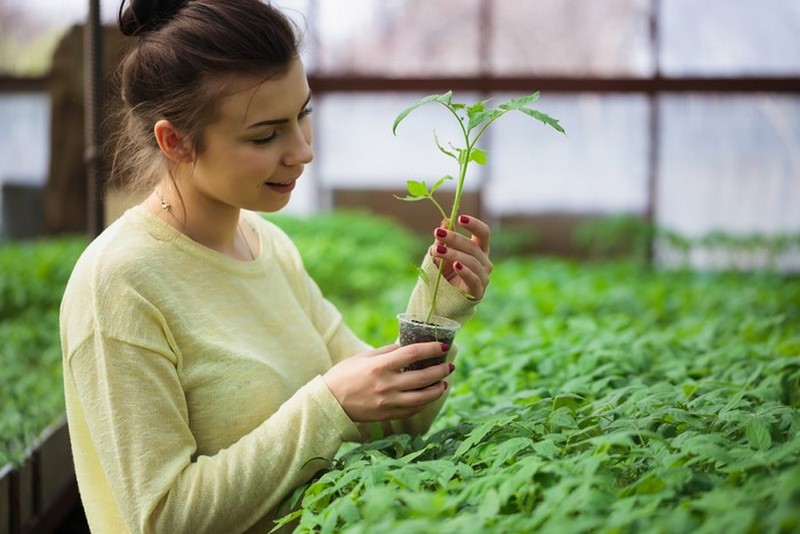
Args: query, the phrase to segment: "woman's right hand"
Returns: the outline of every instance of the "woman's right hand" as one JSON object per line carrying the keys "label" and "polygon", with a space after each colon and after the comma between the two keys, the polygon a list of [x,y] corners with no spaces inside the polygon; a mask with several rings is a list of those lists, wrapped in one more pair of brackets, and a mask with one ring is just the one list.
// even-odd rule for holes
{"label": "woman's right hand", "polygon": [[444,379],[454,371],[454,365],[448,362],[431,366],[421,370],[402,371],[405,366],[418,361],[440,356],[447,351],[448,346],[437,342],[411,344],[400,348],[396,343],[358,354],[339,363],[322,376],[328,387],[353,422],[377,422],[410,417],[421,411],[424,407],[442,396],[448,387]]}

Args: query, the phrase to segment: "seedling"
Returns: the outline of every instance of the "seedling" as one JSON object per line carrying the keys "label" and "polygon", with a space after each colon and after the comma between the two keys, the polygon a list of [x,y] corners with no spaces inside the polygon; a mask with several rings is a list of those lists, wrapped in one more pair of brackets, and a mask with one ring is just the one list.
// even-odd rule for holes
{"label": "seedling", "polygon": [[[445,148],[434,131],[435,143],[440,152],[458,163],[458,171],[454,199],[449,214],[433,195],[442,185],[453,178],[449,175],[442,176],[429,188],[425,181],[407,180],[407,197],[396,197],[407,202],[430,201],[440,213],[448,230],[454,230],[454,222],[458,216],[461,199],[469,166],[473,162],[480,165],[487,164],[487,152],[477,147],[478,142],[490,125],[508,112],[518,111],[543,123],[561,133],[565,132],[559,121],[540,111],[528,106],[539,99],[539,92],[518,98],[511,99],[494,107],[489,106],[489,100],[475,103],[470,105],[452,101],[452,91],[439,95],[430,95],[416,102],[401,112],[394,121],[392,131],[396,136],[398,126],[411,112],[428,103],[437,103],[445,107],[457,121],[462,135],[463,146],[456,146],[449,144]],[[444,262],[440,262],[431,300],[424,322],[431,323],[442,276]],[[424,277],[422,270],[419,276]]]}

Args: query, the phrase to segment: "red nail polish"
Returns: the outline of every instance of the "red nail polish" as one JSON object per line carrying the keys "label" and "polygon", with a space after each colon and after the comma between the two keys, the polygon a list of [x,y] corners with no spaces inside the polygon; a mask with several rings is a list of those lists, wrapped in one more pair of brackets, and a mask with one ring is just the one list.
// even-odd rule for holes
{"label": "red nail polish", "polygon": [[441,254],[445,254],[447,253],[447,249],[445,246],[441,245],[437,245],[436,249],[437,253]]}
{"label": "red nail polish", "polygon": [[459,262],[455,262],[455,264],[454,265],[457,270],[462,270],[464,266]]}
{"label": "red nail polish", "polygon": [[449,349],[449,345],[446,343],[441,343],[441,348],[442,352],[447,352]]}
{"label": "red nail polish", "polygon": [[464,215],[460,215],[462,216],[459,216],[459,222],[462,224],[467,224],[470,222],[470,218]]}
{"label": "red nail polish", "polygon": [[440,238],[443,238],[447,236],[447,231],[441,228],[438,228],[435,233],[436,236]]}
{"label": "red nail polish", "polygon": [[455,369],[455,365],[453,363],[449,363],[449,368],[451,374]]}

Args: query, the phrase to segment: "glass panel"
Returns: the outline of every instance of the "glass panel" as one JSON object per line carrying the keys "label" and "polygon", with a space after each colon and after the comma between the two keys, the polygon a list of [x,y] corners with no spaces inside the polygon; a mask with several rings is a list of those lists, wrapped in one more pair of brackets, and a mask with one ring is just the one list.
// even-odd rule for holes
{"label": "glass panel", "polygon": [[505,0],[493,2],[493,19],[491,61],[492,72],[498,74],[545,74],[565,75],[570,74],[608,76],[613,75],[649,76],[653,70],[649,37],[649,18],[650,0],[563,0],[555,2],[551,0]]}
{"label": "glass panel", "polygon": [[14,184],[43,186],[46,180],[48,171],[50,151],[50,97],[42,93],[16,94],[0,94],[0,122],[3,126],[0,130],[0,196],[3,184]]}
{"label": "glass panel", "polygon": [[321,73],[363,73],[396,76],[470,75],[478,72],[478,26],[479,0],[459,0],[457,10],[450,3],[425,0],[317,0],[319,12],[312,28],[318,38],[319,54],[319,68]]}
{"label": "glass panel", "polygon": [[699,237],[716,230],[736,234],[800,232],[800,98],[757,95],[732,97],[696,96],[670,97],[663,100],[662,141],[657,215],[659,224],[691,237]]}
{"label": "glass panel", "polygon": [[[590,95],[558,96],[542,95],[535,107],[559,119],[566,132],[566,136],[523,115],[507,115],[493,126],[490,150],[491,180],[487,189],[486,202],[491,213],[502,215],[550,212],[598,213],[627,212],[642,213],[647,203],[648,105],[646,97],[630,96],[601,97]],[[497,99],[504,99],[508,95],[498,95]]]}
{"label": "glass panel", "polygon": [[45,93],[10,94],[0,94],[0,122],[3,126],[0,130],[0,182],[9,181],[40,185],[44,184],[48,171],[50,147],[50,97]]}
{"label": "glass panel", "polygon": [[800,2],[795,0],[710,0],[671,0],[661,2],[662,72],[672,75],[757,75],[800,74]]}

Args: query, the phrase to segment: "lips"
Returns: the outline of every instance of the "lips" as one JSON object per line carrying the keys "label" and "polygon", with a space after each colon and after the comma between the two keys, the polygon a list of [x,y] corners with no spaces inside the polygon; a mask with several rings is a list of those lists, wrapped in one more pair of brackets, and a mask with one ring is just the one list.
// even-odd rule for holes
{"label": "lips", "polygon": [[264,185],[268,187],[274,191],[281,193],[287,193],[292,191],[295,187],[297,179],[284,183],[278,182],[265,182]]}

